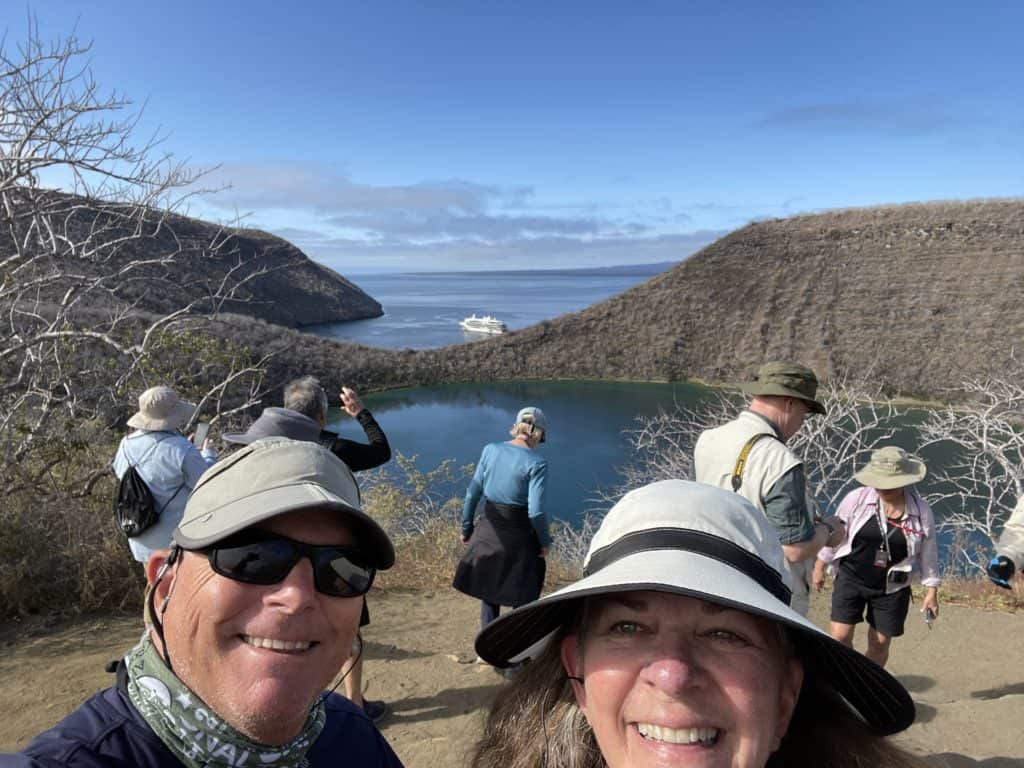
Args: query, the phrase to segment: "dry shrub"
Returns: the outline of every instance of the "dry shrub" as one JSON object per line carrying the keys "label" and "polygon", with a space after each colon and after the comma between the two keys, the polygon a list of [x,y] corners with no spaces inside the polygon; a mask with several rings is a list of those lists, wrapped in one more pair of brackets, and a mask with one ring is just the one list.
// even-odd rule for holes
{"label": "dry shrub", "polygon": [[131,556],[126,540],[115,526],[110,504],[114,489],[113,476],[101,477],[87,494],[79,495],[80,489],[63,483],[79,474],[78,462],[96,465],[100,453],[108,459],[115,447],[105,445],[92,449],[78,446],[78,458],[60,462],[51,468],[49,487],[24,486],[4,497],[0,503],[0,615],[4,618],[39,613],[74,613],[97,610],[139,609],[144,583],[142,570]]}
{"label": "dry shrub", "polygon": [[[968,575],[959,575],[951,577],[944,577],[939,592],[940,602],[987,610],[1014,612],[1024,609],[1024,580],[1019,573],[1014,580],[1012,590],[1006,590],[994,585],[986,578]],[[915,600],[919,597],[923,598],[923,589],[919,592],[915,588]]]}

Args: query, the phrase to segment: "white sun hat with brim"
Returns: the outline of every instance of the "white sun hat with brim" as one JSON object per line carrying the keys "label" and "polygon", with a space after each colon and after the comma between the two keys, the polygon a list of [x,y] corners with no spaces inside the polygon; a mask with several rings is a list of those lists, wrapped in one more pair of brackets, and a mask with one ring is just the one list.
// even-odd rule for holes
{"label": "white sun hat with brim", "polygon": [[303,510],[324,509],[336,512],[351,525],[357,548],[365,552],[373,565],[381,571],[394,565],[395,554],[392,542],[381,526],[362,510],[358,487],[351,471],[340,459],[316,443],[277,437],[255,441],[214,465],[204,473],[190,495],[181,521],[173,533],[174,542],[185,550],[201,550],[252,526],[279,515]]}
{"label": "white sun hat with brim", "polygon": [[593,540],[584,564],[584,577],[575,583],[497,618],[477,635],[476,652],[494,666],[505,667],[543,649],[544,641],[575,615],[582,598],[629,591],[659,591],[692,597],[771,619],[786,628],[805,667],[805,680],[812,677],[833,688],[868,725],[885,735],[901,731],[914,722],[915,708],[909,693],[893,676],[858,652],[843,645],[789,607],[790,590],[777,533],[758,510],[741,496],[710,486],[680,480],[668,480],[650,484],[626,494],[606,515]]}
{"label": "white sun hat with brim", "polygon": [[127,425],[134,428],[151,431],[176,431],[189,421],[197,408],[194,404],[184,401],[174,389],[168,386],[156,386],[148,389],[141,394],[138,399],[139,410],[127,421]]}
{"label": "white sun hat with brim", "polygon": [[917,483],[926,476],[927,468],[921,459],[897,446],[886,446],[872,452],[869,463],[854,475],[855,480],[865,486],[882,490],[896,489]]}

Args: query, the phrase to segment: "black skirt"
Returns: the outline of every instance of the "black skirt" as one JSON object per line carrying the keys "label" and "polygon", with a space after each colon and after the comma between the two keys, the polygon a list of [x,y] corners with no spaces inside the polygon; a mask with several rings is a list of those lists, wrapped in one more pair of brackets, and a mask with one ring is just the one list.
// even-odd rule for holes
{"label": "black skirt", "polygon": [[527,508],[493,503],[488,500],[485,504],[484,514],[477,524],[465,551],[458,564],[453,582],[454,588],[465,594],[499,606],[518,606],[537,599],[541,593],[546,571],[546,561],[540,554],[540,545],[535,531],[529,520]]}

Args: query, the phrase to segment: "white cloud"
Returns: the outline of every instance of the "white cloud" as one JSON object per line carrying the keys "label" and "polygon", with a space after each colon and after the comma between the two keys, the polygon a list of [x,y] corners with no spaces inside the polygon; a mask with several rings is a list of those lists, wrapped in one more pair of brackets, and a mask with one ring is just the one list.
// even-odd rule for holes
{"label": "white cloud", "polygon": [[464,269],[604,266],[680,260],[722,234],[716,231],[680,231],[693,226],[693,217],[666,197],[609,202],[595,201],[538,202],[532,186],[503,187],[458,179],[423,181],[406,185],[360,184],[342,175],[326,173],[307,166],[224,165],[204,182],[232,186],[203,202],[217,211],[252,211],[245,223],[283,236],[311,256],[340,272],[371,269]]}

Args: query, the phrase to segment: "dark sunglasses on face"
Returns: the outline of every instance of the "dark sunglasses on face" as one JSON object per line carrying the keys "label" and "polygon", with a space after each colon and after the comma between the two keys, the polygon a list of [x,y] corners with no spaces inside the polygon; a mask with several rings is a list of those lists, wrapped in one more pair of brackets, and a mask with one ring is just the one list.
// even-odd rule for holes
{"label": "dark sunglasses on face", "polygon": [[282,582],[302,558],[308,558],[312,564],[316,590],[324,594],[339,597],[356,597],[364,594],[370,589],[376,573],[375,567],[364,564],[365,553],[351,547],[309,544],[266,532],[254,531],[233,536],[202,551],[216,573],[233,580],[250,584],[268,585]]}

